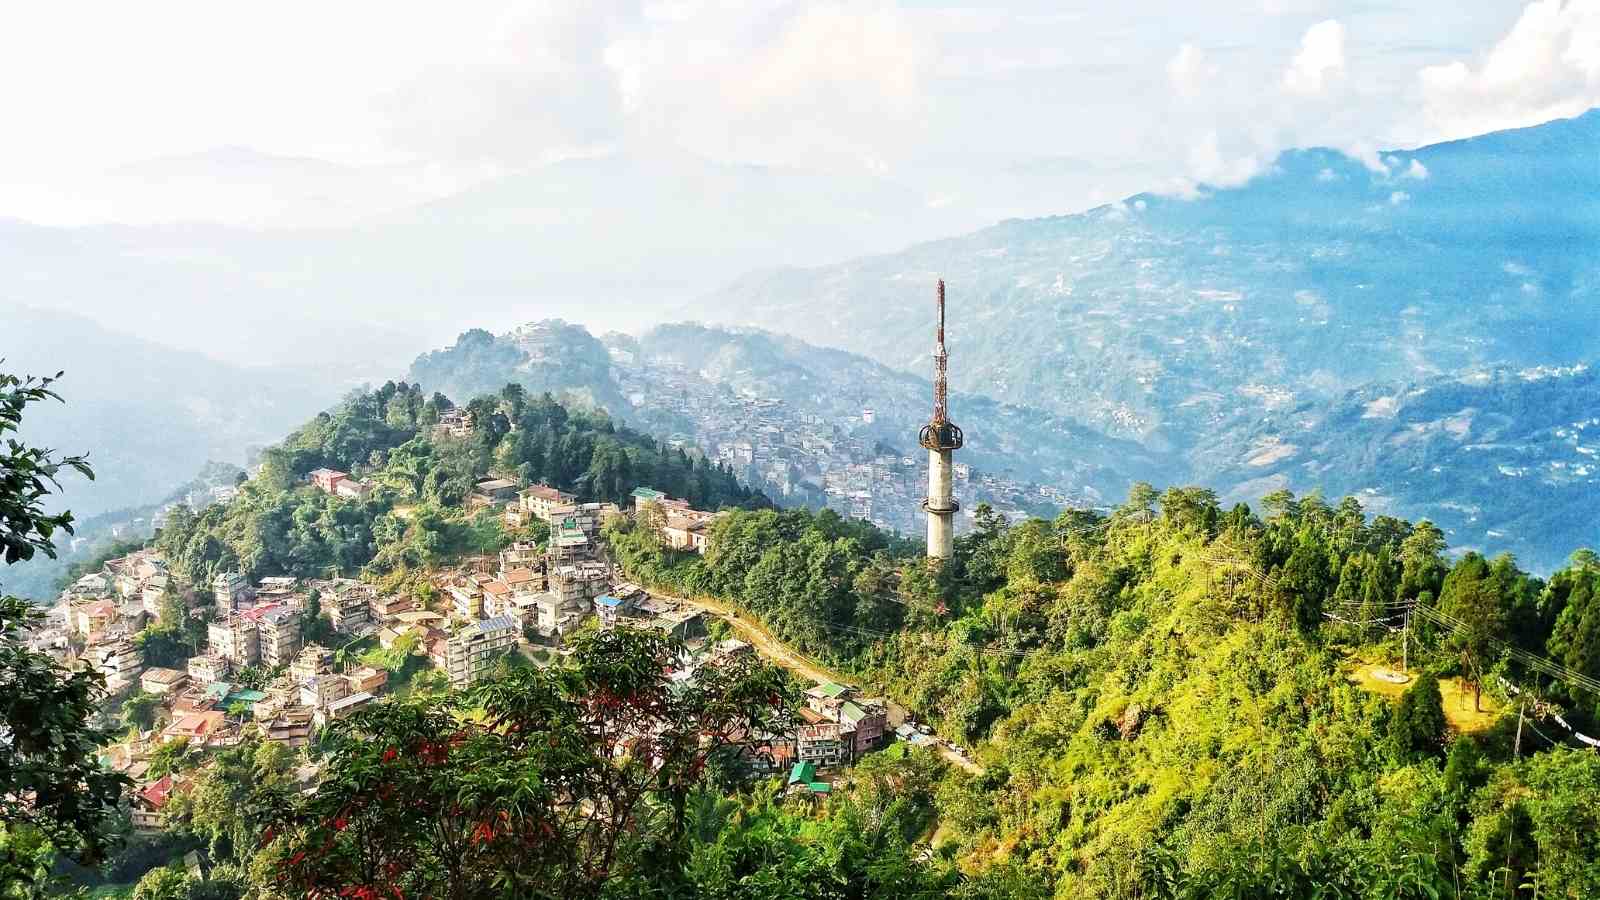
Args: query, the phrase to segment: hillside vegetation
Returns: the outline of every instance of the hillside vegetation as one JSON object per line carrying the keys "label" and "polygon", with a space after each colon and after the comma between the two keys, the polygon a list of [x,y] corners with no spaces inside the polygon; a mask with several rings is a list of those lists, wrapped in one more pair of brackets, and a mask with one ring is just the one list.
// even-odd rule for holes
{"label": "hillside vegetation", "polygon": [[[168,868],[146,874],[184,897],[435,896],[838,898],[1583,897],[1600,892],[1600,761],[1564,731],[1600,732],[1600,697],[1582,686],[1600,674],[1600,557],[1582,550],[1547,581],[1525,573],[1509,557],[1449,556],[1438,528],[1278,491],[1260,509],[1223,507],[1209,489],[1136,487],[1118,509],[1008,522],[985,508],[949,563],[930,566],[909,543],[829,512],[775,511],[724,472],[611,422],[512,387],[468,403],[478,426],[467,440],[435,435],[431,425],[451,401],[408,384],[387,384],[314,419],[265,454],[265,466],[233,503],[174,520],[156,541],[181,579],[201,586],[222,567],[263,575],[361,568],[373,575],[429,571],[518,537],[460,507],[475,478],[499,470],[616,501],[645,481],[707,506],[737,507],[716,521],[706,556],[671,552],[642,520],[616,519],[603,532],[610,552],[631,577],[683,594],[714,596],[975,750],[975,771],[952,767],[932,752],[897,746],[836,774],[828,797],[793,796],[728,753],[746,733],[785,726],[797,688],[753,658],[684,687],[664,674],[683,648],[676,640],[626,628],[575,636],[572,657],[542,670],[510,663],[469,694],[424,690],[393,697],[328,729],[309,751],[324,767],[313,791],[301,793],[287,749],[249,741],[206,761],[169,815],[170,837],[108,863],[125,869],[163,848],[205,846],[214,869],[202,880]],[[378,486],[366,502],[328,498],[301,482],[319,466],[338,466]],[[1399,691],[1373,689],[1364,675],[1404,655],[1413,678]]]}
{"label": "hillside vegetation", "polygon": [[[548,396],[530,397],[518,386],[507,387],[503,396],[481,397],[466,405],[481,424],[466,439],[434,434],[431,427],[453,403],[439,393],[428,396],[416,385],[388,383],[373,391],[357,393],[330,412],[323,413],[264,453],[261,473],[243,486],[236,501],[191,514],[181,506],[155,540],[177,572],[194,584],[206,584],[216,572],[240,570],[254,577],[273,575],[321,577],[331,569],[352,574],[365,568],[383,572],[431,566],[462,552],[492,552],[507,538],[497,516],[470,517],[460,507],[477,481],[493,470],[530,483],[540,481],[575,491],[585,499],[625,502],[633,487],[646,482],[708,506],[765,503],[725,471],[614,423],[602,413],[571,412]],[[359,501],[336,498],[304,484],[312,469],[337,468],[374,485],[371,496]]]}
{"label": "hillside vegetation", "polygon": [[[1525,574],[1507,558],[1446,560],[1443,537],[1431,524],[1365,517],[1356,503],[1275,495],[1261,518],[1243,506],[1225,511],[1205,489],[1139,490],[1117,512],[1006,524],[990,516],[943,571],[890,557],[884,540],[827,514],[742,512],[718,524],[712,551],[703,559],[668,554],[639,532],[618,528],[611,538],[631,572],[651,581],[729,599],[807,652],[852,671],[964,740],[979,741],[982,776],[948,778],[937,796],[940,850],[984,884],[1006,883],[1011,896],[1102,897],[1483,897],[1525,893],[1578,897],[1599,891],[1600,757],[1575,745],[1547,716],[1518,738],[1514,701],[1473,734],[1448,730],[1435,674],[1453,678],[1454,702],[1471,704],[1477,688],[1497,693],[1502,676],[1564,709],[1567,723],[1593,734],[1600,698],[1509,662],[1494,640],[1551,657],[1588,676],[1600,675],[1600,562],[1586,551],[1546,583]],[[1461,634],[1413,624],[1409,660],[1427,673],[1394,699],[1361,688],[1351,674],[1358,663],[1374,659],[1399,668],[1401,610],[1413,602],[1471,623]]]}

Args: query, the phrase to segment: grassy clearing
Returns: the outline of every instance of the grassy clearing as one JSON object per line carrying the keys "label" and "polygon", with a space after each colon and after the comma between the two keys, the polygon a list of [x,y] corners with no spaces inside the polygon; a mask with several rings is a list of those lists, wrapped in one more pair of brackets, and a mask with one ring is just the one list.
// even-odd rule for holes
{"label": "grassy clearing", "polygon": [[[1474,733],[1488,729],[1499,717],[1501,709],[1492,697],[1485,693],[1482,699],[1483,710],[1474,710],[1473,688],[1459,677],[1440,678],[1439,684],[1445,716],[1452,730],[1463,733]],[[1398,684],[1377,677],[1376,673],[1384,668],[1395,672],[1399,669],[1382,663],[1367,662],[1355,667],[1348,675],[1349,679],[1361,689],[1395,699],[1401,696],[1410,683]]]}

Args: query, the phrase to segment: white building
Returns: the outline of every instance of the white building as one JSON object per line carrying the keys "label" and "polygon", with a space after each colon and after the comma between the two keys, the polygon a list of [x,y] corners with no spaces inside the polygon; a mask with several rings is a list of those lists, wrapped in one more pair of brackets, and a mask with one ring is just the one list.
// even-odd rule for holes
{"label": "white building", "polygon": [[463,627],[448,638],[446,654],[447,671],[451,685],[457,688],[464,688],[481,679],[492,667],[496,661],[514,647],[521,635],[521,625],[514,617],[502,616],[477,621]]}

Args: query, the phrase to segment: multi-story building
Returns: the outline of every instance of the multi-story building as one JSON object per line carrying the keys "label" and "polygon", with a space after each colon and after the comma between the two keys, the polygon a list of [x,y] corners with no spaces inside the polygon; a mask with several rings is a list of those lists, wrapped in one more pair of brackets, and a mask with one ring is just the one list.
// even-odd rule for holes
{"label": "multi-story building", "polygon": [[453,408],[440,413],[438,421],[433,428],[433,437],[440,437],[447,436],[457,438],[465,438],[471,436],[473,429],[473,416],[470,411],[462,408]]}
{"label": "multi-story building", "polygon": [[536,542],[528,541],[518,541],[500,552],[499,557],[500,568],[501,572],[519,568],[537,568],[542,564],[543,556],[543,551]]}
{"label": "multi-story building", "polygon": [[221,657],[239,667],[256,665],[260,660],[260,636],[257,624],[238,614],[230,614],[224,619],[210,623],[208,627],[208,643],[210,655]]}
{"label": "multi-story building", "polygon": [[165,807],[175,787],[173,776],[169,774],[161,779],[147,784],[130,796],[129,815],[132,826],[137,831],[147,833],[155,833],[163,831],[165,827],[162,811]]}
{"label": "multi-story building", "polygon": [[545,580],[542,571],[529,567],[519,567],[510,569],[502,568],[498,580],[506,584],[513,596],[536,593],[545,589]]}
{"label": "multi-story building", "polygon": [[448,639],[446,650],[446,667],[451,685],[457,688],[464,688],[481,679],[492,667],[496,661],[514,647],[521,633],[520,623],[513,617],[503,616],[473,622],[461,628]]}
{"label": "multi-story building", "polygon": [[329,722],[345,718],[372,703],[374,699],[374,694],[363,692],[358,692],[346,696],[316,711],[315,715],[319,724],[324,726]]}
{"label": "multi-story building", "polygon": [[321,673],[300,681],[299,699],[301,704],[314,710],[320,710],[350,694],[350,682],[341,675],[330,673]]}
{"label": "multi-story building", "polygon": [[450,596],[453,610],[458,617],[470,621],[476,620],[481,617],[483,609],[483,593],[478,585],[471,583],[450,585],[445,590]]}
{"label": "multi-story building", "polygon": [[207,654],[189,658],[186,668],[190,679],[198,684],[207,684],[225,680],[231,672],[232,667],[229,658],[219,655]]}
{"label": "multi-story building", "polygon": [[331,623],[335,630],[345,633],[353,633],[371,621],[370,602],[374,595],[368,586],[357,583],[341,582],[337,588],[321,597],[321,606],[328,613]]}
{"label": "multi-story building", "polygon": [[489,579],[481,582],[480,587],[483,595],[482,612],[483,616],[492,618],[501,616],[512,615],[515,608],[512,602],[512,592],[510,586],[498,579]]}
{"label": "multi-story building", "polygon": [[262,664],[273,668],[289,665],[301,648],[301,616],[294,612],[286,609],[275,609],[261,616],[258,627],[260,639],[260,655]]}
{"label": "multi-story building", "polygon": [[128,639],[121,638],[90,646],[86,653],[89,665],[105,679],[107,691],[114,694],[137,683],[144,667],[143,652]]}
{"label": "multi-story building", "polygon": [[529,487],[518,494],[522,509],[530,513],[539,520],[549,522],[553,509],[575,503],[576,497],[544,484],[540,484]]}
{"label": "multi-story building", "polygon": [[850,759],[850,748],[841,731],[841,726],[834,721],[800,725],[797,731],[796,748],[796,760],[800,762],[810,762],[818,768],[825,768],[844,764]]}
{"label": "multi-story building", "polygon": [[267,739],[297,749],[304,746],[308,743],[313,724],[314,714],[312,709],[302,706],[292,706],[284,708],[261,726]]}
{"label": "multi-story building", "polygon": [[159,667],[152,667],[144,670],[140,678],[140,685],[142,690],[147,693],[159,695],[167,695],[180,689],[188,680],[189,676],[183,671]]}
{"label": "multi-story building", "polygon": [[549,592],[558,597],[562,603],[585,607],[588,602],[605,591],[609,583],[609,569],[601,562],[579,562],[571,564],[555,566],[549,574]]}
{"label": "multi-story building", "polygon": [[606,628],[614,626],[618,620],[628,615],[632,610],[632,605],[626,598],[604,594],[595,598],[594,602],[595,612],[600,619],[601,625]]}
{"label": "multi-story building", "polygon": [[318,489],[330,494],[335,493],[339,484],[350,477],[347,473],[325,468],[320,468],[309,473],[308,480]]}
{"label": "multi-story building", "polygon": [[369,616],[375,620],[386,619],[399,613],[411,610],[414,604],[410,598],[398,595],[382,596],[382,597],[374,595],[369,601]]}
{"label": "multi-story building", "polygon": [[703,555],[709,547],[709,531],[710,519],[704,517],[669,513],[661,529],[662,536],[671,549],[696,552]]}
{"label": "multi-story building", "polygon": [[381,693],[387,683],[389,674],[387,670],[372,666],[363,665],[351,669],[346,672],[345,677],[348,682],[352,693],[369,693],[375,695]]}
{"label": "multi-story building", "polygon": [[564,599],[559,595],[549,592],[532,596],[532,625],[543,638],[555,638],[576,628],[593,610],[584,599]]}
{"label": "multi-story building", "polygon": [[108,599],[102,599],[79,604],[72,607],[71,619],[73,628],[78,634],[86,636],[104,631],[119,618],[119,610],[115,601]]}
{"label": "multi-story building", "polygon": [[827,681],[806,691],[807,713],[839,724],[851,758],[857,758],[879,747],[888,729],[886,709],[881,703],[859,698],[854,688]]}
{"label": "multi-story building", "polygon": [[669,498],[665,493],[648,487],[638,487],[632,491],[631,496],[634,502],[635,513],[643,511],[646,505],[652,503],[661,503]]}
{"label": "multi-story building", "polygon": [[213,581],[213,594],[219,613],[225,614],[237,610],[253,596],[248,578],[241,572],[224,572],[218,574]]}
{"label": "multi-story building", "polygon": [[153,620],[160,617],[162,609],[162,605],[170,586],[170,578],[165,575],[157,575],[144,582],[140,590],[140,596],[143,609]]}
{"label": "multi-story building", "polygon": [[317,675],[332,671],[334,660],[334,651],[316,644],[308,644],[303,647],[296,656],[290,667],[291,677],[297,684]]}

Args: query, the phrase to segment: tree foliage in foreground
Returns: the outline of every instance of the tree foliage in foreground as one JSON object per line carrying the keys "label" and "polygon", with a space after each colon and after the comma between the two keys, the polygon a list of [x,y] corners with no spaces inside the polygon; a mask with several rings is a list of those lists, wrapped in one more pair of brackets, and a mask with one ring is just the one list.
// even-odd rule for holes
{"label": "tree foliage in foreground", "polygon": [[[94,672],[68,671],[48,655],[29,648],[24,633],[39,624],[40,614],[20,598],[0,595],[0,885],[26,884],[37,879],[55,851],[82,862],[97,862],[115,842],[113,822],[126,779],[101,767],[97,750],[111,735],[88,725],[104,695],[104,682]],[[92,475],[81,457],[58,458],[50,451],[26,446],[7,435],[16,431],[28,404],[59,397],[49,388],[55,379],[20,378],[0,373],[0,515],[0,554],[8,565],[42,552],[53,557],[55,531],[71,531],[71,513],[45,514],[42,503],[63,466]]]}
{"label": "tree foliage in foreground", "polygon": [[678,642],[653,633],[620,629],[593,634],[576,647],[571,666],[511,669],[503,678],[482,685],[469,694],[381,704],[334,727],[327,770],[313,796],[288,802],[266,837],[281,864],[281,889],[296,895],[448,898],[634,896],[633,889],[681,877],[690,797],[709,777],[708,768],[749,736],[777,726],[792,698],[783,675],[755,657],[738,658],[685,684],[672,683],[663,673],[682,648]]}

